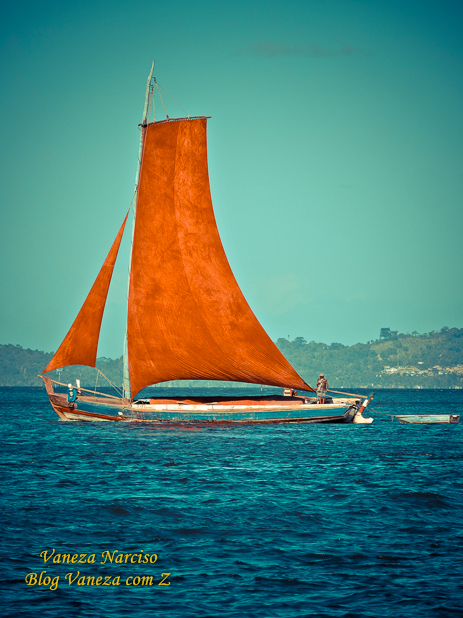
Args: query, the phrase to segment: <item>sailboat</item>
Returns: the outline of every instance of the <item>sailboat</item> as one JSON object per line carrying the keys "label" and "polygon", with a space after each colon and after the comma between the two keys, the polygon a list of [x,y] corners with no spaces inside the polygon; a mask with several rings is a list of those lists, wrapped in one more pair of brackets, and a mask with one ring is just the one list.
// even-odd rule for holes
{"label": "sailboat", "polygon": [[[59,391],[65,384],[41,374],[52,407],[62,420],[94,421],[203,422],[353,422],[366,406],[358,397],[342,397],[319,404],[312,388],[295,370],[268,336],[249,306],[233,274],[220,239],[213,211],[208,174],[206,127],[208,117],[183,117],[149,121],[155,88],[160,89],[153,74],[154,62],[147,80],[133,208],[134,219],[129,274],[127,322],[123,362],[123,390],[117,396],[69,384],[69,393]],[[74,364],[95,367],[100,329],[112,274],[128,217],[128,212],[101,269],[73,324],[42,374]],[[173,380],[198,380],[240,382],[283,388],[280,395],[233,397],[161,397],[135,398],[145,387]]]}

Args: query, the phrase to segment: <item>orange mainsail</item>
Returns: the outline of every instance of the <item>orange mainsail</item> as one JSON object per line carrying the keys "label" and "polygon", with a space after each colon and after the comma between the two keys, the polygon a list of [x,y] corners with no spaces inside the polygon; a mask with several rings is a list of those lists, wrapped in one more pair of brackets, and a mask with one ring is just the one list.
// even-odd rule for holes
{"label": "orange mainsail", "polygon": [[225,254],[216,225],[210,193],[207,161],[206,118],[150,123],[145,129],[145,133],[132,254],[127,327],[129,371],[133,397],[145,386],[169,380],[194,379],[236,381],[312,390],[291,366],[265,332],[248,305],[235,279]]}
{"label": "orange mainsail", "polygon": [[128,214],[125,219],[102,267],[83,305],[69,331],[57,351],[44,371],[44,373],[60,367],[72,365],[85,365],[95,367],[98,343],[102,319],[110,283]]}

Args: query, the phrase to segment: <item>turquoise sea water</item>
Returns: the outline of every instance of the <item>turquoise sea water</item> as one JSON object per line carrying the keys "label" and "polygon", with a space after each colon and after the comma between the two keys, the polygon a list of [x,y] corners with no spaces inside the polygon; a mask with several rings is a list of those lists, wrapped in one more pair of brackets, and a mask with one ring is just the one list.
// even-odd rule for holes
{"label": "turquoise sea water", "polygon": [[[463,616],[463,532],[461,522],[463,503],[463,425],[405,426],[375,413],[372,425],[165,425],[129,423],[64,423],[53,413],[43,388],[0,388],[2,434],[2,597],[5,616],[82,617],[162,616],[171,617],[374,617]],[[372,407],[385,413],[463,413],[463,391],[397,391],[378,391]],[[54,563],[57,554],[95,554],[95,563]],[[27,585],[25,578],[44,572],[41,585]],[[137,563],[142,554],[157,555],[156,562]],[[110,551],[114,561],[102,564],[104,551]],[[114,562],[117,554],[130,555],[123,564]],[[109,578],[111,585],[96,585],[97,577]],[[41,551],[56,552],[45,564]]]}

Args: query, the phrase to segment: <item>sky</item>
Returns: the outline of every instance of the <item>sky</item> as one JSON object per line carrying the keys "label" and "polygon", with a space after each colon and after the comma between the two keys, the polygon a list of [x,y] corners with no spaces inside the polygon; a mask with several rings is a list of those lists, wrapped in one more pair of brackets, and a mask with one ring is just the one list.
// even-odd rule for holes
{"label": "sky", "polygon": [[[157,81],[191,115],[212,116],[208,123],[208,152],[211,190],[218,227],[230,264],[247,300],[271,338],[303,336],[307,341],[340,342],[349,345],[378,338],[381,326],[404,332],[426,332],[447,326],[463,328],[463,184],[462,167],[463,5],[459,2],[295,0],[242,2],[117,0],[72,3],[5,0],[1,6],[0,127],[1,134],[0,229],[0,342],[47,351],[56,350],[79,310],[109,250],[132,199],[146,79],[154,58]],[[113,278],[100,341],[99,356],[120,357],[124,331],[129,241],[125,238]],[[185,115],[166,96],[169,117]],[[156,118],[163,119],[161,103],[156,99]]]}

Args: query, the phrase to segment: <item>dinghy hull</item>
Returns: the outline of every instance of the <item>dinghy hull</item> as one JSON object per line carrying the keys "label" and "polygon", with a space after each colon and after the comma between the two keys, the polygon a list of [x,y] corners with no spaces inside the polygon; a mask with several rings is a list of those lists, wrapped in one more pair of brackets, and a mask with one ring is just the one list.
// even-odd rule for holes
{"label": "dinghy hull", "polygon": [[460,421],[460,416],[447,414],[441,415],[436,414],[434,415],[395,415],[398,420],[401,424],[458,424]]}

